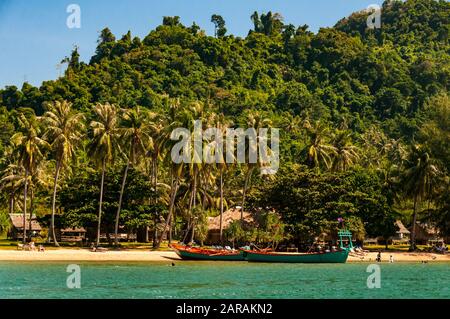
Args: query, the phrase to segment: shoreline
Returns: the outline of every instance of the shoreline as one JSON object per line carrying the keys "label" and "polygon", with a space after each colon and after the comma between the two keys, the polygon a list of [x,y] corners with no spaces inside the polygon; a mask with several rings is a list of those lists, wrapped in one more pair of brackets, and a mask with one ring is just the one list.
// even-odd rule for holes
{"label": "shoreline", "polygon": [[[96,252],[92,252],[88,249],[64,249],[58,249],[46,250],[45,252],[31,251],[7,250],[0,250],[0,262],[9,261],[43,261],[52,262],[62,261],[96,262],[100,261],[117,262],[162,262],[181,261],[181,258],[177,256],[175,252],[170,251],[131,250]],[[386,252],[382,254],[382,263],[388,263],[391,254],[394,259],[394,263],[399,262],[450,262],[450,254],[446,255],[422,252]],[[349,256],[347,262],[354,263],[362,263],[375,262],[377,252],[370,252],[362,256]]]}

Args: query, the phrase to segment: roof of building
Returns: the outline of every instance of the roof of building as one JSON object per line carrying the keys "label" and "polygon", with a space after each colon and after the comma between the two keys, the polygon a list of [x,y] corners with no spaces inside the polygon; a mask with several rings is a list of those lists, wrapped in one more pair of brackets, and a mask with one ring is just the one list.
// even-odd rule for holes
{"label": "roof of building", "polygon": [[[21,214],[10,214],[10,218],[13,226],[17,229],[22,229],[23,231],[23,215]],[[34,231],[41,231],[42,229],[35,216],[32,216],[31,223],[31,230]],[[28,231],[29,229],[29,216],[26,216],[26,223],[25,227]]]}
{"label": "roof of building", "polygon": [[61,229],[61,231],[62,233],[71,232],[85,233],[87,231],[82,227],[70,227],[72,228],[67,228]]}
{"label": "roof of building", "polygon": [[395,223],[399,229],[397,232],[397,233],[410,234],[410,232],[404,225],[400,220],[397,220]]}
{"label": "roof of building", "polygon": [[[241,218],[241,209],[237,207],[236,208],[232,208],[228,210],[223,213],[223,229],[224,229],[228,228],[230,224],[234,221],[240,220]],[[219,216],[213,217],[208,217],[208,229],[211,230],[219,230],[220,228],[220,214]],[[254,219],[251,213],[244,211],[243,214],[243,219],[245,223],[254,223]]]}
{"label": "roof of building", "polygon": [[[433,226],[426,223],[418,222],[416,222],[416,232],[422,232],[426,234],[431,236],[435,236],[439,235],[439,229]],[[411,226],[410,229],[412,228]]]}

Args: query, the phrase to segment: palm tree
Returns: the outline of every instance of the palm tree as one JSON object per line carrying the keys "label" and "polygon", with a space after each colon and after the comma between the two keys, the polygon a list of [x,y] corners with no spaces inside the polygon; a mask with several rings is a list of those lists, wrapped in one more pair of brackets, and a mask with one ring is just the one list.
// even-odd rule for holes
{"label": "palm tree", "polygon": [[[152,121],[150,126],[151,144],[147,146],[148,151],[147,156],[149,157],[151,166],[149,174],[151,177],[151,184],[153,187],[154,197],[153,195],[153,205],[157,206],[158,202],[158,184],[159,162],[162,156],[161,155],[165,148],[166,143],[169,139],[171,126],[167,124],[168,120],[164,115],[158,114]],[[157,240],[158,242],[157,226],[159,218],[159,212],[155,216],[155,229],[153,239],[153,248],[156,248]],[[150,199],[150,204],[152,201],[152,199]]]}
{"label": "palm tree", "polygon": [[305,127],[308,131],[310,138],[310,143],[307,147],[307,161],[310,167],[315,167],[320,170],[320,164],[323,163],[328,170],[331,166],[331,159],[333,154],[336,154],[336,150],[334,146],[327,144],[325,141],[329,131],[329,128],[318,121],[311,125],[308,121],[305,123]]}
{"label": "palm tree", "polygon": [[[168,229],[171,234],[172,220],[175,206],[175,202],[183,171],[183,163],[177,164],[173,163],[170,152],[167,152],[166,161],[169,162],[170,171],[171,179],[169,205],[169,210],[168,215],[163,228],[155,244],[153,245],[156,250],[160,247],[162,240]],[[166,127],[163,131],[164,132],[163,136],[167,137],[171,135],[173,128],[183,126],[178,120],[178,112],[177,112],[180,108],[180,103],[179,99],[166,99],[169,104],[169,114],[167,118],[168,125]],[[164,146],[169,148],[173,142],[168,138],[164,140]]]}
{"label": "palm tree", "polygon": [[50,229],[52,238],[55,246],[59,246],[56,236],[55,229],[56,196],[57,192],[58,179],[61,171],[74,156],[76,146],[79,142],[82,136],[82,130],[84,126],[82,122],[85,117],[80,113],[73,113],[71,103],[66,101],[58,102],[48,104],[48,110],[44,115],[43,119],[47,130],[44,135],[44,138],[51,142],[51,147],[56,164],[55,169],[53,185],[52,208],[51,225]]}
{"label": "palm tree", "polygon": [[45,190],[49,188],[51,184],[51,176],[48,174],[50,171],[48,166],[49,162],[40,160],[37,164],[36,168],[33,171],[29,178],[30,201],[29,225],[29,229],[31,229],[33,212],[34,212],[35,194],[35,189],[45,189]]}
{"label": "palm tree", "polygon": [[176,198],[183,170],[183,164],[171,164],[171,176],[172,174],[171,181],[170,194],[169,205],[169,212],[162,231],[159,237],[157,242],[154,246],[155,249],[158,249],[160,246],[163,238],[169,228],[170,227],[174,211],[175,203]]}
{"label": "palm tree", "polygon": [[[259,129],[263,128],[267,128],[272,126],[272,122],[270,119],[266,118],[259,112],[250,112],[247,116],[247,127],[255,130],[257,135]],[[242,192],[241,213],[241,224],[243,221],[243,216],[247,191],[249,189],[253,172],[260,162],[261,159],[258,157],[258,163],[247,163],[247,170],[245,176],[244,184]],[[258,135],[254,144],[249,141],[248,146],[248,153],[250,156],[250,152],[258,152],[258,144],[266,141],[260,141]]]}
{"label": "palm tree", "polygon": [[152,138],[150,134],[150,125],[149,121],[150,117],[150,113],[137,107],[138,108],[125,110],[123,114],[120,128],[118,129],[119,135],[129,153],[126,160],[127,161],[121,187],[117,212],[115,222],[115,246],[118,246],[118,235],[119,221],[125,186],[130,165],[134,165],[140,156],[145,156],[147,148],[152,146]]}
{"label": "palm tree", "polygon": [[334,145],[335,153],[333,162],[332,166],[333,170],[338,171],[345,171],[349,167],[354,164],[359,159],[358,148],[351,143],[351,133],[347,131],[338,131],[338,132],[334,140]]}
{"label": "palm tree", "polygon": [[[190,183],[189,190],[190,188],[190,196],[188,208],[188,212],[189,220],[186,234],[191,230],[191,242],[193,242],[196,217],[192,212],[196,211],[198,187],[201,172],[204,167],[202,149],[203,149],[203,145],[193,145],[198,142],[203,143],[202,136],[199,136],[203,127],[196,127],[199,123],[195,121],[200,120],[202,125],[204,125],[203,121],[205,117],[203,104],[196,102],[191,104],[180,113],[179,120],[182,123],[183,127],[190,129],[191,134],[190,137],[190,141],[194,141],[189,144],[191,154],[190,163],[187,165],[189,169],[185,172],[188,174]],[[195,146],[201,146],[200,150]]]}
{"label": "palm tree", "polygon": [[21,171],[22,167],[19,165],[17,165],[17,159],[15,156],[14,149],[11,147],[7,147],[3,154],[4,156],[2,163],[4,167],[0,181],[0,190],[5,190],[9,194],[9,198],[8,202],[9,206],[9,214],[13,214],[16,202],[16,194],[17,190],[21,187],[20,181],[24,175]]}
{"label": "palm tree", "polygon": [[416,226],[419,202],[427,196],[431,194],[434,186],[434,181],[439,172],[438,168],[434,164],[427,151],[422,146],[414,145],[410,153],[409,157],[405,164],[405,170],[403,176],[403,183],[406,195],[414,200],[413,213],[413,222],[411,236],[410,250],[415,250],[416,246],[415,244],[416,234]]}
{"label": "palm tree", "polygon": [[118,130],[117,129],[117,110],[116,106],[108,103],[104,104],[98,104],[92,108],[98,120],[90,122],[90,126],[93,134],[91,142],[89,146],[88,155],[99,165],[101,165],[101,180],[99,206],[96,246],[98,246],[100,241],[101,221],[103,196],[105,172],[106,172],[106,166],[114,160],[117,147]]}
{"label": "palm tree", "polygon": [[11,138],[11,143],[15,146],[18,157],[19,164],[24,170],[24,188],[23,211],[23,242],[26,243],[26,222],[27,204],[28,184],[30,176],[32,176],[39,160],[41,160],[44,156],[44,149],[50,146],[48,143],[40,137],[40,130],[38,126],[37,119],[34,113],[27,118],[24,113],[19,113],[17,119],[19,127],[19,132],[15,133]]}
{"label": "palm tree", "polygon": [[9,195],[9,214],[13,214],[16,204],[16,198],[18,200],[18,196],[17,192],[21,189],[24,183],[24,177],[23,170],[22,166],[12,163],[11,163],[2,171],[2,175],[0,181],[0,190],[5,190]]}
{"label": "palm tree", "polygon": [[[220,208],[219,231],[219,237],[222,244],[223,240],[223,225],[224,203],[224,174],[228,168],[225,156],[226,152],[226,143],[222,143],[222,148],[219,144],[215,146],[219,148],[219,157],[217,165],[218,170],[220,175],[219,183],[219,189],[220,197],[219,204]],[[224,136],[228,127],[231,123],[227,121],[222,113],[217,116],[216,124],[216,128],[221,131],[223,137]]]}

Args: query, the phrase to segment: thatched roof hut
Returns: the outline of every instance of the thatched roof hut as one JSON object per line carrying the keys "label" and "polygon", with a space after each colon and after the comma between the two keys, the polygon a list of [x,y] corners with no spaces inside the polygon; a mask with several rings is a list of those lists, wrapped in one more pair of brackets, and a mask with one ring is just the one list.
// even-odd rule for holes
{"label": "thatched roof hut", "polygon": [[[443,239],[440,235],[438,229],[428,224],[424,223],[417,222],[416,225],[416,243],[419,244],[428,244],[428,240],[429,241],[443,240]],[[410,230],[412,230],[412,227],[410,227]]]}
{"label": "thatched roof hut", "polygon": [[[208,243],[218,243],[220,240],[220,215],[215,217],[208,217],[208,233],[206,241]],[[223,213],[222,225],[224,230],[228,228],[232,222],[241,220],[241,208],[238,206],[228,210]],[[255,218],[251,213],[244,211],[243,216],[244,225],[251,225],[255,224]]]}
{"label": "thatched roof hut", "polygon": [[[223,213],[223,229],[227,229],[232,222],[236,221],[241,219],[241,209],[240,207],[236,207],[228,210]],[[208,217],[208,229],[209,231],[214,230],[220,230],[220,214],[219,216],[213,217]],[[251,213],[244,211],[243,213],[243,217],[244,223],[251,224],[253,224],[255,221]]]}
{"label": "thatched roof hut", "polygon": [[398,220],[395,222],[396,226],[400,229],[396,232],[399,234],[408,235],[410,234],[410,232],[404,225],[400,220]]}
{"label": "thatched roof hut", "polygon": [[[8,233],[8,237],[14,240],[18,240],[23,238],[23,231],[24,227],[23,222],[23,214],[10,214],[9,216],[11,221],[12,227]],[[28,237],[36,236],[41,232],[42,228],[38,221],[37,222],[36,216],[32,216],[31,221],[31,230],[30,227],[30,218],[28,214],[26,217],[25,227]]]}
{"label": "thatched roof hut", "polygon": [[397,226],[398,230],[396,231],[396,235],[391,238],[395,241],[402,242],[406,242],[408,241],[410,236],[410,232],[404,225],[400,220],[396,220],[395,225]]}
{"label": "thatched roof hut", "polygon": [[[18,230],[22,230],[23,232],[23,215],[21,214],[10,214],[10,218],[11,220],[12,226]],[[36,219],[36,216],[32,216],[31,223],[31,231],[35,231],[40,232],[42,229],[40,225]],[[26,221],[25,228],[28,232],[30,224],[30,222],[29,215],[26,216]]]}

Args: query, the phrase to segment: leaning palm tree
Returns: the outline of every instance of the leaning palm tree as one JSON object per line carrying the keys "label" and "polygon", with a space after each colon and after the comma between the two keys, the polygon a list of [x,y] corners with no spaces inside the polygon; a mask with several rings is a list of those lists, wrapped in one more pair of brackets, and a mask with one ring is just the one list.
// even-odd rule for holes
{"label": "leaning palm tree", "polygon": [[152,146],[153,142],[150,133],[150,124],[149,120],[151,116],[150,113],[137,107],[138,108],[125,110],[123,114],[120,128],[118,130],[119,135],[125,148],[129,153],[126,157],[126,165],[121,187],[117,212],[115,222],[115,246],[118,246],[118,235],[119,221],[123,198],[129,167],[135,164],[138,159],[146,154],[147,148]]}
{"label": "leaning palm tree", "polygon": [[37,119],[33,112],[28,118],[24,113],[19,113],[17,119],[19,128],[18,129],[19,131],[11,137],[11,142],[14,146],[18,156],[18,162],[24,171],[24,188],[23,211],[23,242],[26,243],[26,227],[27,199],[29,180],[33,173],[38,163],[44,156],[44,150],[50,146],[45,140],[40,137],[40,129],[38,125]]}
{"label": "leaning palm tree", "polygon": [[168,215],[161,232],[154,247],[155,249],[159,248],[172,220],[174,214],[175,204],[176,199],[178,190],[180,186],[181,179],[183,171],[183,164],[178,164],[172,163],[170,168],[171,174],[171,182],[170,191],[169,208]]}
{"label": "leaning palm tree", "polygon": [[117,110],[116,106],[108,103],[95,105],[93,109],[96,119],[89,124],[92,130],[92,139],[88,151],[89,155],[97,165],[101,166],[101,179],[99,205],[97,233],[96,245],[98,246],[100,241],[101,223],[103,197],[105,173],[106,171],[107,165],[113,162],[117,148],[118,135],[117,124]]}
{"label": "leaning palm tree", "polygon": [[413,212],[413,222],[411,236],[410,250],[415,250],[416,246],[415,244],[416,234],[416,226],[419,202],[432,192],[434,181],[439,172],[437,167],[434,164],[427,151],[420,146],[416,145],[413,148],[405,165],[405,170],[403,176],[403,183],[406,195],[414,200]]}
{"label": "leaning palm tree", "polygon": [[48,111],[44,114],[43,121],[46,127],[46,131],[44,136],[48,141],[52,141],[51,146],[55,162],[55,169],[53,183],[52,210],[50,231],[55,246],[59,246],[56,236],[55,229],[56,198],[58,181],[61,170],[65,168],[69,161],[74,157],[76,145],[79,143],[82,136],[82,131],[84,127],[83,122],[84,116],[80,113],[74,113],[72,110],[72,104],[66,101],[58,102],[48,104]]}

